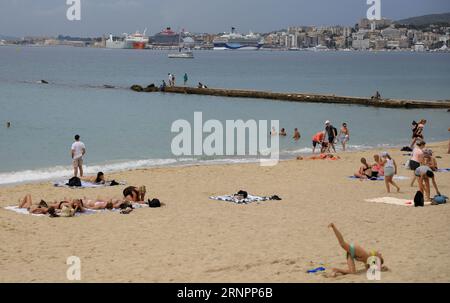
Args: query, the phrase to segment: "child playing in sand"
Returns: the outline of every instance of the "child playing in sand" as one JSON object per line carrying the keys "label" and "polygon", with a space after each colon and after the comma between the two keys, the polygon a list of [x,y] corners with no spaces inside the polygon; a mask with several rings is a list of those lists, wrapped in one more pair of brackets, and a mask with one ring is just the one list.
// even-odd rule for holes
{"label": "child playing in sand", "polygon": [[389,269],[384,265],[384,260],[381,252],[377,251],[372,251],[370,254],[360,246],[353,243],[350,244],[346,242],[340,232],[333,223],[330,223],[328,227],[332,228],[341,247],[346,251],[346,257],[348,269],[333,268],[332,271],[331,277],[334,277],[340,274],[344,275],[349,274],[357,274],[355,260],[364,263],[366,269],[370,268],[366,261],[370,258],[368,257],[374,256],[379,258],[381,262],[381,270],[385,271]]}

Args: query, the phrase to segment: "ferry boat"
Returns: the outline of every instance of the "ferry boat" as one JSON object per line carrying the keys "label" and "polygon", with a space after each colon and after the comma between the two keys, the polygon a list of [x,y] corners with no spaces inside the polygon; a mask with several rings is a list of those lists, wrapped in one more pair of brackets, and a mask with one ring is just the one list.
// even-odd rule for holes
{"label": "ferry boat", "polygon": [[234,27],[232,27],[231,32],[218,37],[213,40],[214,50],[257,50],[261,48],[264,44],[264,40],[262,39],[260,35],[251,33],[244,35],[236,32]]}
{"label": "ferry boat", "polygon": [[135,34],[131,34],[123,33],[123,39],[119,38],[114,38],[112,33],[106,41],[105,47],[115,49],[142,49],[146,48],[148,41],[149,43],[149,37],[145,36],[146,30],[141,34],[138,30]]}

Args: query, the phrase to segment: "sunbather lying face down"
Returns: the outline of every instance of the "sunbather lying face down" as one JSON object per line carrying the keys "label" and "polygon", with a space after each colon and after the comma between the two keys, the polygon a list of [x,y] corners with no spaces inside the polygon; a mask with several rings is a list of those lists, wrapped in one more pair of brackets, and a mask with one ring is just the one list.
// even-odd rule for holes
{"label": "sunbather lying face down", "polygon": [[379,251],[375,251],[370,254],[359,245],[352,244],[346,243],[342,235],[332,222],[328,227],[332,228],[340,245],[346,252],[346,258],[348,266],[348,269],[333,268],[332,276],[334,277],[339,274],[345,275],[348,274],[355,274],[357,273],[355,264],[355,260],[364,263],[367,270],[369,267],[367,261],[369,257],[374,256],[378,257],[381,261],[381,270],[385,272],[388,268],[384,265],[384,260],[382,255]]}

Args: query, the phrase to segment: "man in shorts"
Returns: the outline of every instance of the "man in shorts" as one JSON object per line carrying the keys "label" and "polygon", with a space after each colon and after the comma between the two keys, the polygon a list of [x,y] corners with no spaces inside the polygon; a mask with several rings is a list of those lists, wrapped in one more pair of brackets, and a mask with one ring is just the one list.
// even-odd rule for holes
{"label": "man in shorts", "polygon": [[83,164],[83,157],[86,152],[85,144],[84,143],[80,141],[80,137],[79,135],[75,135],[74,140],[75,138],[75,142],[72,144],[71,149],[71,153],[73,164],[74,172],[74,176],[77,177],[78,175],[78,169],[80,173],[80,177],[83,177],[83,170],[82,166]]}

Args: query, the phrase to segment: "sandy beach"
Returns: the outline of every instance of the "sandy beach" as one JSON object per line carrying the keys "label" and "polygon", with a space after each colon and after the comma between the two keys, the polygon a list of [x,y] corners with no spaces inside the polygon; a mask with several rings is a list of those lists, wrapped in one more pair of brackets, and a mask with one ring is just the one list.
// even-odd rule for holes
{"label": "sandy beach", "polygon": [[[119,196],[124,187],[120,186],[94,189],[76,189],[56,188],[49,182],[0,187],[0,282],[66,282],[67,256],[78,256],[81,260],[82,282],[367,282],[366,273],[330,278],[317,274],[306,274],[307,270],[322,265],[328,269],[332,267],[346,267],[345,253],[339,246],[334,235],[327,225],[333,221],[347,239],[369,249],[380,249],[390,270],[382,273],[381,282],[450,282],[450,206],[446,205],[417,208],[366,202],[365,199],[389,196],[399,198],[412,199],[417,189],[409,186],[410,180],[400,180],[401,193],[386,194],[384,181],[360,181],[346,178],[358,170],[360,157],[364,156],[372,162],[372,157],[379,150],[339,153],[340,160],[286,160],[273,167],[261,167],[257,164],[222,165],[154,168],[122,172],[107,176],[111,179],[123,180],[132,185],[146,185],[149,198],[157,197],[167,205],[156,209],[138,209],[127,215],[109,212],[72,218],[52,218],[18,214],[3,208],[9,205],[16,205],[19,198],[30,192],[35,201],[70,198]],[[212,195],[231,194],[241,189],[256,195],[279,195],[283,201],[268,201],[243,205],[207,199]],[[448,142],[428,144],[434,152],[440,167],[450,167],[450,155],[446,154]],[[397,149],[389,151],[399,165],[399,175],[411,177],[413,172],[401,166],[409,158]],[[436,178],[442,194],[450,195],[450,173],[437,173]]]}

